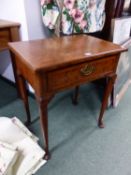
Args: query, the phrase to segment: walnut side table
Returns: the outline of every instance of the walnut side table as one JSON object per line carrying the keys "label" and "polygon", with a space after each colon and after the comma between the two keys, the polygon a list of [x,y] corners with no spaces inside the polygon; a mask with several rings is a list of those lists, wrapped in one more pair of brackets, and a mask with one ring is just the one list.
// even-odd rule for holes
{"label": "walnut side table", "polygon": [[41,126],[43,133],[45,141],[45,159],[49,159],[49,153],[48,130],[48,112],[47,107],[49,102],[56,93],[63,90],[81,85],[81,84],[89,82],[103,77],[108,79],[107,87],[106,87],[98,120],[98,124],[100,128],[104,127],[103,121],[103,117],[104,111],[107,105],[108,98],[112,90],[116,77],[116,69],[118,62],[120,53],[126,50],[120,46],[97,38],[85,35],[80,35],[78,36],[66,36],[58,38],[56,37],[48,39],[21,42],[9,43],[9,47],[12,54],[12,60],[15,65],[17,77],[20,88],[21,95],[24,103],[26,107],[28,121],[30,121],[30,116],[28,102],[28,97],[26,92],[25,79],[29,82],[34,89],[36,98],[39,105],[40,116]]}
{"label": "walnut side table", "polygon": [[[19,32],[20,24],[18,23],[5,20],[0,19],[0,51],[2,51],[6,49],[8,49],[8,42],[10,42],[19,41],[20,39]],[[12,65],[15,79],[16,84],[18,91],[19,91],[17,80],[16,71],[15,65],[14,65],[12,61]],[[1,59],[0,61],[2,61]],[[19,92],[17,93],[19,94]]]}

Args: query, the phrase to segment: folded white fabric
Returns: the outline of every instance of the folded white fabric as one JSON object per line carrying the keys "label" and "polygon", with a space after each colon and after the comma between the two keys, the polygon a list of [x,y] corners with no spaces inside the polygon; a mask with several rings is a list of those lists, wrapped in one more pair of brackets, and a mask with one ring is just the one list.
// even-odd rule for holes
{"label": "folded white fabric", "polygon": [[18,156],[18,153],[15,147],[8,144],[4,142],[1,142],[0,140],[0,175],[6,175],[11,173],[12,175],[12,168],[11,168],[14,164]]}
{"label": "folded white fabric", "polygon": [[11,144],[15,144],[14,143],[19,141],[20,140],[24,139],[25,137],[29,137],[33,139],[34,141],[38,141],[38,138],[31,133],[18,118],[14,117],[10,119],[11,118],[4,117],[0,117],[0,140],[4,140],[6,143],[6,141]]}
{"label": "folded white fabric", "polygon": [[38,167],[40,162],[41,165],[45,163],[45,161],[41,159],[44,155],[44,151],[30,138],[26,138],[21,141],[16,143],[15,144],[20,152],[20,154],[14,167],[14,171],[16,175],[25,175],[29,174],[27,175],[33,174],[31,173],[34,169],[35,168],[36,170],[37,165]]}
{"label": "folded white fabric", "polygon": [[[46,163],[46,161],[42,159],[45,153],[44,150],[41,149],[37,142],[38,140],[38,138],[33,135],[22,123],[19,119],[15,117],[11,119],[10,119],[6,117],[0,117],[0,128],[1,132],[0,133],[0,137],[1,145],[3,145],[3,143],[8,145],[11,146],[11,150],[15,152],[10,153],[10,157],[8,153],[7,156],[9,158],[8,162],[8,166],[5,167],[3,171],[3,163],[0,162],[0,172],[2,168],[3,174],[0,174],[1,175],[30,175],[35,173],[42,165]],[[7,160],[5,152],[2,148],[2,154],[4,158],[5,156],[5,163],[7,163]]]}

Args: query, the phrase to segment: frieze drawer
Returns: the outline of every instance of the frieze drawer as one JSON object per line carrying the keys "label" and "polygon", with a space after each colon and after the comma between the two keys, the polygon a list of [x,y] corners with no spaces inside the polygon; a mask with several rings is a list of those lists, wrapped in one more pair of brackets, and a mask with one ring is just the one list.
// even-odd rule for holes
{"label": "frieze drawer", "polygon": [[104,76],[103,75],[103,74],[107,75],[109,73],[113,72],[116,66],[115,59],[117,58],[114,56],[105,58],[102,59],[84,63],[75,65],[67,68],[56,70],[48,73],[47,77],[48,85],[48,90],[53,91],[60,89],[61,89],[64,87],[69,87],[73,84],[76,83],[76,85],[78,85],[82,83],[97,79]]}

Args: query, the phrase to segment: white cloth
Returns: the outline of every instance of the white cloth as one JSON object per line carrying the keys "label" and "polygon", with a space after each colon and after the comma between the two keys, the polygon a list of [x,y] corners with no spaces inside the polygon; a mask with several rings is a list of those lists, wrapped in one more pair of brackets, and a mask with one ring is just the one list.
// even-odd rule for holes
{"label": "white cloth", "polygon": [[30,175],[35,173],[42,165],[46,163],[46,161],[42,159],[45,153],[45,151],[41,149],[37,142],[38,138],[33,135],[20,121],[20,120],[15,117],[11,119],[10,119],[6,117],[0,117],[0,175]]}
{"label": "white cloth", "polygon": [[11,168],[14,164],[18,156],[18,152],[17,152],[16,148],[4,142],[0,142],[0,175],[5,175],[10,174],[8,175],[12,174],[11,170],[12,172]]}

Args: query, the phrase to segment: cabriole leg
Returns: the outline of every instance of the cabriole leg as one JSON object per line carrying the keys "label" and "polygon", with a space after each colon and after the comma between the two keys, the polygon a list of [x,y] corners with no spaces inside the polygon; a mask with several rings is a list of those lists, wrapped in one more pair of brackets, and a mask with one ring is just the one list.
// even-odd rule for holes
{"label": "cabriole leg", "polygon": [[100,113],[98,120],[98,125],[100,128],[104,128],[103,117],[104,112],[107,106],[109,95],[111,94],[116,78],[116,74],[111,74],[113,75],[110,75],[106,78],[108,78],[108,83],[107,83],[105,91],[102,102]]}

